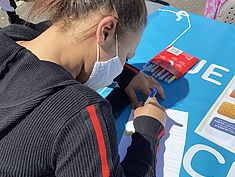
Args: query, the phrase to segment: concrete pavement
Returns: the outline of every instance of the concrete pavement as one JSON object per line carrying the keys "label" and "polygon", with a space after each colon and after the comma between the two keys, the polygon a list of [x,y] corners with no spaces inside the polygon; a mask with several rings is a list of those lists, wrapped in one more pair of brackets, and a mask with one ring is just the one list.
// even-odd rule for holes
{"label": "concrete pavement", "polygon": [[[204,10],[205,2],[207,0],[164,0],[170,3],[172,7],[176,7],[176,8],[185,10],[191,12],[196,13],[202,15]],[[30,8],[31,2],[17,1],[17,6],[18,6],[16,11],[19,16],[24,19],[28,21],[34,22],[38,22],[41,20],[39,19],[30,20],[28,17],[28,13]],[[8,18],[5,12],[0,9],[0,27],[3,27],[9,25],[8,20]],[[159,4],[148,2],[147,4],[148,12],[150,13],[154,11],[158,8],[161,7]]]}

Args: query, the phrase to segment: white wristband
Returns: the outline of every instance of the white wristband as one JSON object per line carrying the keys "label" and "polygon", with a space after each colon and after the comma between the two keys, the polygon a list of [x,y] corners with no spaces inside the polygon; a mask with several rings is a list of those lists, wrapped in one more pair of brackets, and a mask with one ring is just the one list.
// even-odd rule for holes
{"label": "white wristband", "polygon": [[135,133],[135,131],[134,122],[132,121],[130,121],[126,123],[125,126],[125,135],[130,136],[134,133]]}

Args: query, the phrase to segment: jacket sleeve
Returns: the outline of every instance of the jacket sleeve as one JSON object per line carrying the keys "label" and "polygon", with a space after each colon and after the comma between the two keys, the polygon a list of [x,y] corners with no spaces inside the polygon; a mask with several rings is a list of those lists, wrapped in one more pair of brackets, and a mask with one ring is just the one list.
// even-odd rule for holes
{"label": "jacket sleeve", "polygon": [[112,111],[115,118],[116,118],[123,109],[131,103],[129,98],[125,91],[122,89],[118,87],[115,87],[109,94],[106,98],[106,100],[108,100],[112,108]]}
{"label": "jacket sleeve", "polygon": [[132,141],[131,145],[127,148],[127,153],[124,159],[121,163],[125,173],[127,177],[151,177],[156,176],[156,164],[157,158],[156,160],[159,141],[160,139],[164,133],[165,130],[162,124],[158,121],[157,120],[147,116],[140,116],[142,117],[137,117],[134,121],[135,132],[132,136]]}
{"label": "jacket sleeve", "polygon": [[110,176],[125,177],[144,177],[155,176],[155,168],[156,152],[159,139],[157,138],[164,127],[159,122],[149,117],[137,117],[134,122],[136,129],[136,133],[133,134],[132,139],[132,143],[128,149],[125,159],[120,163],[118,152],[118,147],[116,129],[109,103],[106,101],[101,104],[91,105],[72,117],[63,127],[59,132],[53,145],[52,162],[56,177],[67,177],[90,176],[102,176],[106,177]]}
{"label": "jacket sleeve", "polygon": [[125,89],[135,75],[138,74],[139,70],[133,66],[127,63],[124,66],[122,73],[113,80],[116,82],[117,82],[120,88]]}

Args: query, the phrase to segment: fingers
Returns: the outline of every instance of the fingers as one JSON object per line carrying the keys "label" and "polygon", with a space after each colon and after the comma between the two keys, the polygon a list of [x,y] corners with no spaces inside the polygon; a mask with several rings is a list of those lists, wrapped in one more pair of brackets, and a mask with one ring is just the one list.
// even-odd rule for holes
{"label": "fingers", "polygon": [[166,97],[164,91],[159,82],[154,79],[154,78],[150,76],[149,80],[151,84],[151,88],[157,88],[158,92],[158,93],[162,99],[166,99]]}
{"label": "fingers", "polygon": [[146,100],[150,94],[151,93],[151,89],[148,87],[146,87],[142,89],[142,92],[141,90],[143,97],[144,95],[144,100]]}
{"label": "fingers", "polygon": [[133,104],[133,108],[137,103],[138,105],[138,100],[137,96],[135,92],[135,89],[134,88],[130,88],[125,90],[129,97],[131,102]]}
{"label": "fingers", "polygon": [[157,107],[163,111],[167,110],[166,109],[160,105],[155,97],[151,98],[147,104],[149,104]]}
{"label": "fingers", "polygon": [[136,109],[143,106],[143,102],[135,102],[137,103],[133,103],[132,106],[135,111]]}

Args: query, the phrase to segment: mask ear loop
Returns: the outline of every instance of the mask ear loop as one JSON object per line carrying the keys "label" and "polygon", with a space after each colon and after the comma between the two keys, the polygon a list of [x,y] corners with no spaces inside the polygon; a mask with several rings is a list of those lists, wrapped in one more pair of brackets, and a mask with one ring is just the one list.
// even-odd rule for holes
{"label": "mask ear loop", "polygon": [[[120,55],[119,54],[119,50],[118,41],[117,33],[115,36],[115,51],[116,49],[115,53],[116,51],[116,56]],[[97,44],[97,62],[99,62],[100,54],[100,47],[98,43]]]}
{"label": "mask ear loop", "polygon": [[100,47],[98,43],[97,44],[97,62],[99,62],[100,54]]}
{"label": "mask ear loop", "polygon": [[119,48],[118,43],[118,38],[116,33],[115,40],[115,44],[116,52],[116,56],[120,55],[119,54],[119,50],[118,52]]}

